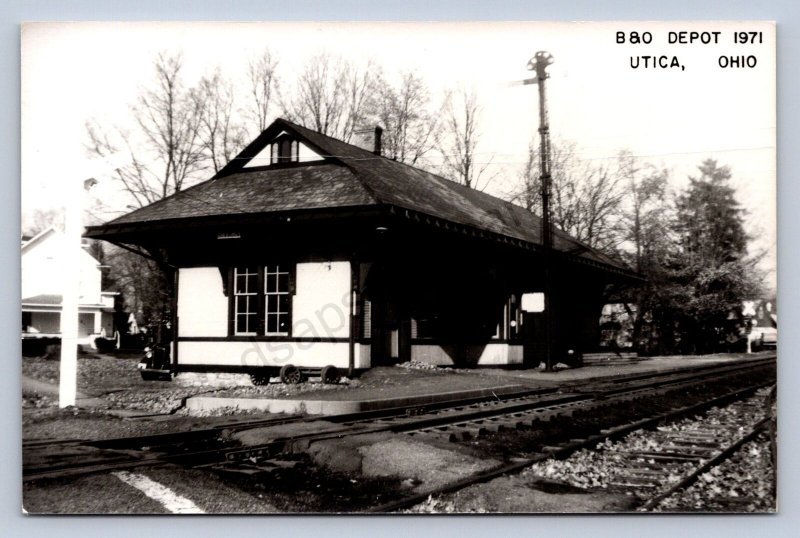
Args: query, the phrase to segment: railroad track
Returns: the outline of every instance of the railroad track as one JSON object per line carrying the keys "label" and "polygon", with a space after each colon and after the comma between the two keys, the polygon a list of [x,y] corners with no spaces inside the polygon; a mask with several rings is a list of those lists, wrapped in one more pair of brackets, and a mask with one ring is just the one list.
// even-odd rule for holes
{"label": "railroad track", "polygon": [[595,388],[585,393],[592,396],[576,397],[548,404],[541,402],[534,406],[525,405],[513,406],[519,399],[502,404],[494,401],[483,405],[495,406],[495,412],[471,419],[467,414],[462,421],[454,421],[452,417],[457,415],[458,408],[450,410],[439,418],[433,418],[427,426],[411,429],[394,429],[411,435],[436,436],[445,436],[451,441],[465,441],[505,430],[516,430],[532,427],[539,423],[562,417],[570,417],[579,412],[584,413],[593,411],[667,393],[678,388],[688,388],[731,376],[737,373],[750,372],[752,367],[761,368],[770,362],[730,369],[715,368],[686,374],[671,374],[656,378],[649,378],[638,376],[634,379],[616,380],[608,385],[609,388]]}
{"label": "railroad track", "polygon": [[[756,420],[744,435],[737,435],[739,424],[733,433],[730,424],[716,424],[705,429],[690,429],[681,433],[665,433],[664,443],[655,442],[653,446],[662,448],[656,453],[636,451],[626,455],[628,463],[619,469],[614,486],[622,490],[634,488],[636,494],[645,499],[642,511],[650,510],[665,498],[690,485],[701,475],[734,454],[743,444],[752,439],[762,431],[771,419],[767,417]],[[369,509],[370,512],[381,513],[392,512],[411,507],[428,499],[453,492],[506,475],[518,473],[536,464],[552,459],[564,459],[582,449],[590,449],[611,439],[618,439],[639,430],[650,430],[660,424],[693,414],[749,396],[759,389],[771,385],[773,381],[767,380],[682,408],[611,428],[603,429],[597,434],[542,447],[541,452],[440,487],[430,489]],[[663,491],[662,484],[670,484],[669,490]],[[681,469],[681,474],[675,474],[677,469]]]}
{"label": "railroad track", "polygon": [[96,441],[71,441],[60,444],[55,454],[45,441],[23,445],[23,479],[27,481],[75,476],[164,463],[175,463],[195,467],[204,466],[235,465],[242,462],[255,463],[273,458],[296,445],[345,436],[386,431],[416,435],[443,435],[455,442],[506,428],[518,428],[609,405],[613,405],[700,384],[710,383],[736,375],[757,375],[774,367],[774,357],[741,363],[709,366],[675,372],[665,372],[649,376],[630,376],[615,381],[581,385],[578,391],[563,393],[550,389],[526,391],[490,400],[474,399],[444,403],[424,408],[406,407],[380,411],[323,417],[325,421],[340,424],[339,428],[322,432],[275,439],[258,446],[248,447],[232,446],[221,439],[225,433],[298,422],[312,422],[320,419],[298,416],[252,421],[241,421],[195,431]]}
{"label": "railroad track", "polygon": [[[638,499],[638,511],[660,509],[663,501],[681,492],[703,477],[712,480],[708,473],[731,458],[747,443],[755,439],[769,428],[773,419],[769,395],[758,394],[770,384],[762,384],[736,393],[737,398],[732,403],[712,409],[702,418],[693,417],[635,431],[615,444],[604,443],[596,446],[600,456],[590,459],[601,471],[591,486],[610,492],[622,493]],[[751,503],[754,498],[736,495],[717,499],[718,502],[742,506]],[[729,398],[714,401],[714,405],[724,405]],[[557,473],[556,478],[570,482],[570,478]],[[529,470],[535,475],[543,468],[534,467]],[[692,408],[686,414],[694,414],[699,410]],[[582,458],[578,458],[577,465],[585,465]],[[749,396],[743,400],[737,396]]]}
{"label": "railroad track", "polygon": [[[237,451],[222,445],[220,439],[233,432],[280,425],[319,421],[320,417],[292,415],[284,417],[244,421],[234,421],[208,428],[170,433],[92,440],[36,440],[23,443],[23,481],[69,477],[183,460],[188,463],[200,464],[216,461],[228,453]],[[401,417],[418,415],[423,411],[419,406],[412,406],[323,417],[325,421],[345,423],[342,432],[351,429],[354,424],[365,423],[378,419],[395,416]],[[507,399],[534,398],[556,392],[556,389],[522,390],[496,398],[500,401]],[[484,402],[486,398],[471,398],[454,402],[461,405],[473,405]],[[434,410],[448,406],[449,401],[429,407]]]}
{"label": "railroad track", "polygon": [[[708,472],[724,463],[733,456],[747,443],[755,439],[769,428],[773,417],[765,412],[765,405],[755,397],[745,401],[734,404],[741,416],[727,415],[716,423],[695,422],[676,431],[658,432],[656,442],[663,442],[659,449],[642,453],[631,452],[627,455],[625,468],[619,471],[617,477],[638,492],[638,497],[646,499],[639,510],[650,511],[659,508],[664,500],[688,488]],[[728,495],[724,500],[725,504],[743,506],[754,501],[749,497]]]}
{"label": "railroad track", "polygon": [[714,382],[737,375],[749,375],[770,369],[775,361],[767,359],[743,364],[721,366],[691,373],[671,372],[648,379],[641,379],[606,389],[594,389],[576,393],[551,393],[485,401],[410,414],[406,413],[374,419],[339,420],[335,417],[326,417],[328,421],[342,422],[343,428],[273,440],[265,444],[226,451],[224,462],[233,464],[240,462],[256,463],[260,460],[272,458],[284,451],[292,451],[295,445],[304,446],[314,442],[354,435],[389,432],[413,435],[442,436],[452,441],[466,440],[506,429],[520,429],[563,417],[570,417],[579,412],[589,412],[605,407],[638,400],[676,390]]}

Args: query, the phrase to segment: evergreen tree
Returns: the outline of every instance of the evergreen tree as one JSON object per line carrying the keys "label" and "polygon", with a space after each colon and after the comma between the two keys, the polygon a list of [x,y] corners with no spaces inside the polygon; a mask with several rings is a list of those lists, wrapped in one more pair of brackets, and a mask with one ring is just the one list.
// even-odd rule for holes
{"label": "evergreen tree", "polygon": [[747,235],[744,228],[744,211],[736,201],[734,188],[730,186],[731,170],[710,159],[699,165],[700,177],[690,177],[689,187],[676,198],[676,215],[674,229],[677,234],[677,247],[667,266],[668,281],[660,293],[662,316],[676,331],[674,343],[680,352],[708,352],[721,350],[736,331],[742,301],[758,293],[758,286],[754,260],[747,257]]}
{"label": "evergreen tree", "polygon": [[719,167],[715,160],[707,159],[698,168],[702,175],[698,178],[690,177],[690,186],[677,200],[678,219],[676,228],[681,235],[681,246],[688,257],[705,265],[718,265],[737,260],[746,255],[747,241],[743,220],[744,210],[740,208],[735,198],[735,191],[729,184],[731,172],[727,166]]}

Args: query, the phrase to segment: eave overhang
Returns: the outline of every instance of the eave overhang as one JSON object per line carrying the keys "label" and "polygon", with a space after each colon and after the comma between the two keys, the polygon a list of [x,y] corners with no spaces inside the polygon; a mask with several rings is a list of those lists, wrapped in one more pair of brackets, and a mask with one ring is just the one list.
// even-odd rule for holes
{"label": "eave overhang", "polygon": [[[400,218],[416,224],[426,226],[472,239],[495,242],[518,250],[541,255],[545,251],[543,246],[532,242],[468,225],[454,222],[431,215],[393,205],[370,205],[333,208],[280,211],[261,213],[209,216],[151,221],[134,223],[108,224],[88,227],[84,236],[93,239],[100,239],[115,243],[123,243],[137,245],[154,245],[164,232],[178,233],[192,231],[235,228],[240,229],[277,223],[327,221],[338,219],[378,217]],[[631,283],[644,283],[646,279],[633,271],[567,252],[554,250],[557,261],[577,264],[617,276]]]}

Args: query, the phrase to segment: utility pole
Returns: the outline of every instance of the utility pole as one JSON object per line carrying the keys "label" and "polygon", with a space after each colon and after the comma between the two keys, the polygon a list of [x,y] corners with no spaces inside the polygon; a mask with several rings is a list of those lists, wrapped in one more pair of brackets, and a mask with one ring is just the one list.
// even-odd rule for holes
{"label": "utility pole", "polygon": [[82,217],[85,194],[97,181],[93,178],[74,184],[70,193],[71,197],[66,206],[65,231],[65,239],[63,247],[63,259],[62,276],[64,283],[60,324],[61,344],[59,386],[59,407],[64,408],[76,405],[77,389],[77,357],[80,287],[80,260],[82,248]]}
{"label": "utility pole", "polygon": [[544,51],[538,51],[528,62],[527,69],[536,72],[536,77],[521,81],[524,85],[537,84],[539,89],[539,126],[538,131],[540,135],[540,174],[542,205],[542,218],[541,241],[543,248],[544,282],[545,363],[547,371],[551,371],[553,367],[553,326],[551,294],[552,290],[552,258],[553,238],[550,207],[551,185],[551,153],[548,114],[546,96],[546,79],[550,77],[546,72],[546,68],[554,62],[552,55]]}

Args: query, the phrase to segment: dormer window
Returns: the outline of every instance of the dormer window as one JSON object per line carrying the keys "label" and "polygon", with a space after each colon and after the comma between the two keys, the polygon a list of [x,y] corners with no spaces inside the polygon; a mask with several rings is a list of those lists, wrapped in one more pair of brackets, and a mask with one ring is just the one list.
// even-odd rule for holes
{"label": "dormer window", "polygon": [[298,162],[299,158],[299,142],[287,135],[283,135],[276,139],[270,146],[270,164],[281,163]]}
{"label": "dormer window", "polygon": [[249,158],[248,162],[244,164],[243,168],[258,168],[278,165],[282,166],[292,164],[319,162],[324,161],[324,157],[309,147],[306,143],[302,142],[300,137],[292,133],[282,131],[268,142],[254,155]]}

